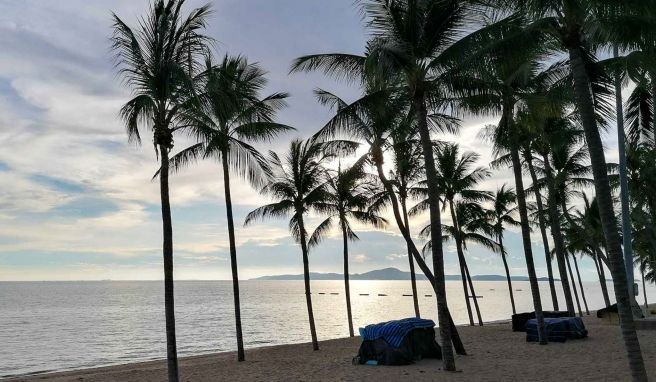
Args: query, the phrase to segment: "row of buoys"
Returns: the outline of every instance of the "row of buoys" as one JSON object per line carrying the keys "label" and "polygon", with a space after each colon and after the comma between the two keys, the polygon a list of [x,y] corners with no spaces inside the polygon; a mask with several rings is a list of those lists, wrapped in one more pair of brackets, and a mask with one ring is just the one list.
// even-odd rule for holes
{"label": "row of buoys", "polygon": [[[325,294],[335,295],[339,295],[339,293],[337,292],[332,292],[328,293],[324,292],[320,292],[317,294],[322,295],[327,295]],[[368,296],[371,294],[367,293],[359,293],[359,296]],[[411,297],[414,295],[410,294],[402,294],[403,297]],[[385,297],[389,295],[380,293],[376,295],[378,296]],[[425,294],[424,297],[431,297],[434,295],[430,294]],[[482,298],[484,296],[475,296],[478,298]],[[474,296],[470,296],[471,299]]]}

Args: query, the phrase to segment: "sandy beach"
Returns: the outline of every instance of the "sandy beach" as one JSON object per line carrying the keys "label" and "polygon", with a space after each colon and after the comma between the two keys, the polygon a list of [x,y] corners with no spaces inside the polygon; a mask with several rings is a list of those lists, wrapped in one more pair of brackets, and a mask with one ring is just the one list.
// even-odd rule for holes
{"label": "sandy beach", "polygon": [[[236,363],[234,353],[225,353],[185,358],[181,359],[181,376],[183,381],[353,381],[369,380],[390,381],[404,380],[423,381],[563,381],[567,380],[588,381],[624,381],[630,379],[619,328],[590,315],[584,319],[589,332],[589,338],[565,343],[550,343],[547,347],[525,342],[525,333],[512,333],[509,324],[489,324],[483,327],[461,327],[460,331],[470,355],[457,357],[458,372],[448,373],[440,371],[441,362],[436,360],[424,360],[412,365],[395,367],[351,365],[352,357],[356,355],[360,341],[359,337],[322,341],[320,351],[312,352],[310,344],[298,344],[259,348],[247,351],[247,362]],[[116,381],[153,382],[166,380],[166,363],[162,361],[149,362],[12,379],[11,381],[33,382],[37,381],[52,382],[77,381],[101,382]],[[656,331],[638,331],[648,375],[656,376]]]}

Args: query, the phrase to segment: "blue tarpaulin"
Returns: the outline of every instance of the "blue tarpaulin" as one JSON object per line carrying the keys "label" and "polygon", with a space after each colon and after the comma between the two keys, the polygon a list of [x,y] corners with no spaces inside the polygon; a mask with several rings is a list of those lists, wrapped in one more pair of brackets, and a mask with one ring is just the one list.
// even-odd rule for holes
{"label": "blue tarpaulin", "polygon": [[[553,342],[564,342],[569,339],[578,339],[587,337],[587,331],[580,317],[568,317],[566,318],[545,318],[545,327],[548,341]],[[526,324],[527,341],[538,341],[537,319],[531,319]]]}
{"label": "blue tarpaulin", "polygon": [[434,321],[426,319],[417,318],[409,318],[381,323],[368,325],[364,328],[360,328],[360,334],[363,340],[364,341],[371,340],[375,340],[382,337],[386,342],[395,347],[399,346],[408,333],[417,328],[433,328],[435,325]]}

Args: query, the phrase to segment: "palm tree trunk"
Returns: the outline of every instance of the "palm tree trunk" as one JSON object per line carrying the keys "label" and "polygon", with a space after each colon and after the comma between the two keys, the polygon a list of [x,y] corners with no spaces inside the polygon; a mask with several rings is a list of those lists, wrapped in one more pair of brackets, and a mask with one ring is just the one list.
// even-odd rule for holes
{"label": "palm tree trunk", "polygon": [[[532,252],[529,223],[523,181],[522,176],[522,172],[519,154],[517,148],[511,148],[511,157],[513,168],[517,198],[518,210],[519,211],[523,245],[526,260],[529,279],[532,294],[538,329],[539,344],[547,344],[547,339],[538,282],[536,274]],[[510,121],[505,122],[510,124]]]}
{"label": "palm tree trunk", "polygon": [[[622,82],[619,73],[617,73],[614,80],[616,101],[617,125],[619,160],[620,191],[622,220],[622,233],[625,267],[627,272],[628,288],[630,297],[634,295],[633,289],[634,279],[632,244],[632,234],[629,199],[630,199],[628,182],[625,143],[624,121],[622,95]],[[652,81],[652,91],[653,100],[656,100],[656,82]],[[614,47],[614,58],[619,56],[617,44]],[[654,130],[656,133],[656,124]]]}
{"label": "palm tree trunk", "polygon": [[502,237],[499,237],[499,241],[501,253],[501,255],[506,273],[510,299],[512,308],[513,314],[516,314],[516,311],[514,299],[514,295],[512,285],[511,277],[509,272],[509,268],[507,262],[504,245],[503,246],[503,241]]}
{"label": "palm tree trunk", "polygon": [[354,337],[354,332],[353,327],[351,307],[350,293],[349,276],[348,253],[348,240],[346,228],[345,224],[341,223],[342,232],[343,238],[343,249],[344,275],[345,291],[347,312],[347,316],[349,329],[349,333],[350,337]]}
{"label": "palm tree trunk", "polygon": [[179,382],[179,376],[176,339],[174,301],[173,258],[173,243],[172,222],[169,192],[169,149],[163,145],[159,145],[161,157],[161,165],[159,177],[160,181],[160,187],[161,205],[163,228],[163,249],[165,304],[166,337],[167,339],[167,360],[168,378],[169,382]]}
{"label": "palm tree trunk", "polygon": [[530,149],[525,149],[524,152],[525,160],[528,165],[529,171],[533,184],[533,189],[537,207],[538,219],[543,245],[545,256],[545,260],[547,267],[549,285],[554,311],[558,311],[559,307],[553,274],[552,261],[550,247],[546,231],[546,223],[543,212],[545,211],[543,206],[542,199],[539,189],[537,186],[538,179],[534,168],[532,155]]}
{"label": "palm tree trunk", "polygon": [[573,258],[575,269],[577,276],[582,298],[584,303],[584,306],[586,311],[586,315],[590,315],[589,309],[588,306],[587,301],[582,283],[577,260],[575,254],[572,255]]}
{"label": "palm tree trunk", "polygon": [[647,317],[649,314],[649,307],[647,299],[646,289],[645,276],[644,271],[645,267],[643,265],[641,268],[642,283],[643,289],[643,293],[645,310]]}
{"label": "palm tree trunk", "polygon": [[560,220],[558,215],[558,211],[555,186],[554,182],[548,154],[543,154],[543,158],[548,189],[548,201],[547,205],[550,221],[550,228],[553,238],[561,282],[566,302],[567,310],[571,317],[575,315],[570,286],[568,279],[565,261],[566,254],[560,226]]}
{"label": "palm tree trunk", "polygon": [[606,308],[607,307],[611,306],[604,274],[603,272],[603,263],[598,259],[598,255],[597,250],[593,248],[592,251],[592,258],[593,258],[599,279],[601,289],[605,304]]}
{"label": "palm tree trunk", "polygon": [[571,281],[572,288],[574,293],[576,303],[578,308],[579,316],[580,317],[584,316],[583,315],[579,298],[577,289],[576,284],[569,259],[569,254],[567,257],[566,255],[566,260],[567,268],[569,273],[569,277]]}
{"label": "palm tree trunk", "polygon": [[609,299],[609,306],[610,304],[610,300],[607,288],[604,264],[605,263],[601,260],[602,256],[602,251],[598,246],[596,249],[597,256],[600,260],[599,261],[599,267],[603,283],[602,288],[602,292],[603,290],[607,291],[605,292],[607,296]]}
{"label": "palm tree trunk", "polygon": [[442,351],[443,357],[449,357],[453,358],[453,349],[460,355],[465,355],[467,354],[458,332],[457,328],[454,323],[447,306],[443,306],[446,312],[440,310],[442,301],[438,296],[438,289],[436,279],[424,260],[413,241],[408,229],[403,223],[399,210],[398,201],[392,185],[386,177],[383,168],[383,154],[379,145],[372,145],[372,158],[376,168],[379,177],[390,199],[393,212],[398,228],[412,252],[414,258],[420,268],[431,284],[435,293],[438,309],[438,319],[440,335],[442,342]]}
{"label": "palm tree trunk", "polygon": [[[411,286],[412,290],[413,300],[415,315],[418,319],[420,316],[420,312],[419,307],[417,290],[416,281],[416,277],[413,257],[411,252],[410,244],[406,243],[407,247],[409,264],[411,280]],[[409,220],[407,211],[406,198],[401,196],[400,202],[402,209],[404,224],[406,229],[410,230],[409,224]]]}
{"label": "palm tree trunk", "polygon": [[465,271],[470,290],[471,290],[471,296],[474,302],[475,307],[477,314],[477,318],[479,323],[479,327],[484,325],[481,315],[480,309],[477,300],[477,296],[475,292],[472,280],[466,261],[464,263]]}
{"label": "palm tree trunk", "polygon": [[652,71],[650,76],[651,78],[651,88],[652,104],[652,115],[653,131],[654,141],[656,145],[656,71]]}
{"label": "palm tree trunk", "polygon": [[300,237],[303,260],[304,282],[309,323],[313,348],[315,351],[319,350],[312,305],[310,279],[309,262],[305,228],[302,214],[297,212],[299,216],[298,221],[300,233]]}
{"label": "palm tree trunk", "polygon": [[474,326],[474,322],[468,290],[467,283],[467,278],[465,272],[465,262],[461,244],[459,230],[453,205],[453,201],[449,201],[451,216],[452,217],[454,230],[457,233],[453,236],[456,242],[457,254],[461,275],[462,286],[468,314],[470,326]]}
{"label": "palm tree trunk", "polygon": [[647,381],[647,376],[633,317],[627,281],[626,269],[624,265],[617,225],[614,212],[612,196],[608,177],[603,145],[596,123],[596,117],[592,99],[590,80],[587,74],[584,62],[582,50],[578,44],[569,49],[570,64],[574,80],[574,88],[578,111],[580,115],[584,129],[592,167],[597,200],[609,258],[620,320],[620,324],[625,345],[633,381]]}
{"label": "palm tree trunk", "polygon": [[[433,147],[427,122],[427,111],[425,101],[425,95],[422,89],[416,89],[413,99],[424,159],[428,193],[430,217],[431,228],[432,256],[435,279],[436,293],[438,301],[438,317],[441,316],[440,322],[447,322],[447,300],[445,287],[444,262],[442,240],[441,223],[441,219],[439,207],[439,191],[437,188],[437,175],[433,153]],[[443,368],[447,371],[455,371],[455,360],[450,349],[447,353],[443,355]]]}
{"label": "palm tree trunk", "polygon": [[245,361],[240,308],[240,300],[239,285],[237,261],[235,233],[232,206],[230,186],[230,182],[227,150],[222,151],[222,160],[224,183],[227,219],[229,239],[231,268],[233,287],[233,295],[235,315],[235,323],[237,342],[237,349],[238,361]]}

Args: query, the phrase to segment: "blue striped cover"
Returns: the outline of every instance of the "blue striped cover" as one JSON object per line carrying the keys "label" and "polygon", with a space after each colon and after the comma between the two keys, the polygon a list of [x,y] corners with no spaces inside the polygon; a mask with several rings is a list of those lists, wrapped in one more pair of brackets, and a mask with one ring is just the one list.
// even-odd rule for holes
{"label": "blue striped cover", "polygon": [[434,321],[427,319],[416,318],[409,318],[381,323],[368,325],[364,328],[360,328],[360,334],[363,340],[375,340],[381,338],[394,347],[398,347],[409,332],[416,328],[433,328],[435,325]]}

